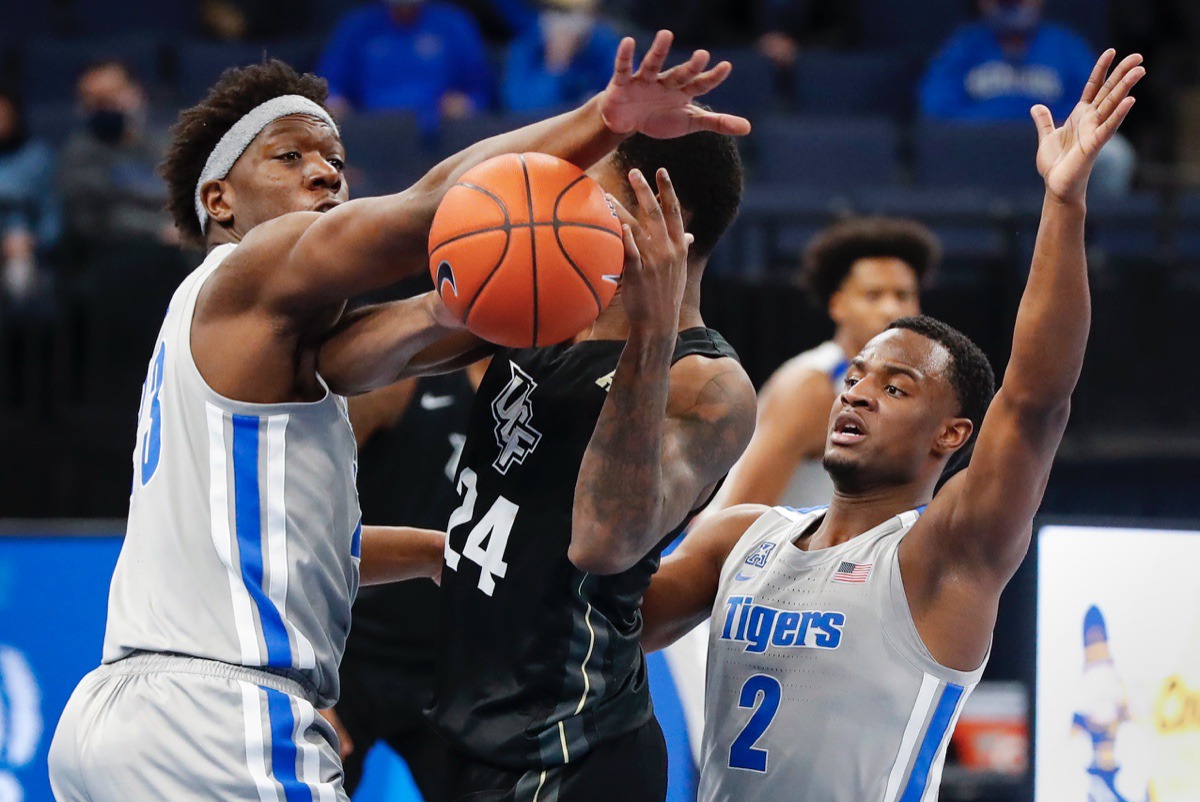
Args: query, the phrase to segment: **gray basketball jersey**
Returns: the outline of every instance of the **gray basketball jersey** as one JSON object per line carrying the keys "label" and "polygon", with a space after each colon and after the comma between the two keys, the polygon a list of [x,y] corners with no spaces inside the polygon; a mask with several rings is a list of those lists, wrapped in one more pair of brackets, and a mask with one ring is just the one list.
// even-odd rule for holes
{"label": "gray basketball jersey", "polygon": [[200,288],[236,245],[216,247],[174,293],[160,332],[144,387],[133,459],[133,482],[126,536],[111,584],[103,658],[107,664],[137,651],[166,652],[297,674],[314,688],[321,704],[332,704],[338,696],[338,668],[350,624],[350,607],[358,586],[361,525],[355,482],[356,448],[343,399],[329,392],[319,402],[264,405],[238,402],[217,395],[200,376],[190,348],[191,320]]}
{"label": "gray basketball jersey", "polygon": [[936,799],[946,747],[962,706],[984,669],[963,673],[940,666],[923,646],[909,611],[898,567],[898,545],[920,515],[916,510],[904,513],[844,544],[808,553],[791,542],[824,513],[824,508],[802,511],[774,507],[749,528],[724,565],[710,630],[705,728],[699,799],[703,802],[789,799],[799,802],[928,802]]}
{"label": "gray basketball jersey", "polygon": [[[827,504],[833,496],[834,490],[833,483],[819,457],[815,459],[803,459],[790,479],[780,499],[782,505],[798,508]],[[830,340],[795,357],[793,363],[828,376],[836,392],[840,391],[850,361],[842,348],[834,341]]]}

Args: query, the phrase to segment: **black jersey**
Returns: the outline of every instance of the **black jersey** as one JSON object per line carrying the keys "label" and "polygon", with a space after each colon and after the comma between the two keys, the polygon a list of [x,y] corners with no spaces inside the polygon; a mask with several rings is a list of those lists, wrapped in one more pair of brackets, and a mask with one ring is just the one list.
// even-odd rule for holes
{"label": "black jersey", "polygon": [[[378,525],[403,525],[442,530],[450,513],[459,503],[453,480],[464,443],[475,391],[464,373],[422,378],[403,414],[394,426],[377,432],[364,445],[359,454],[358,488],[364,523]],[[353,607],[352,624],[344,660],[384,662],[396,668],[425,673],[432,672],[437,633],[438,588],[428,579],[361,588]]]}
{"label": "black jersey", "polygon": [[[645,662],[640,646],[642,596],[659,564],[661,549],[677,535],[684,521],[635,566],[619,575],[598,576],[581,572],[568,559],[575,487],[581,463],[604,403],[624,342],[609,340],[518,350],[503,349],[495,355],[477,393],[457,479],[461,503],[450,517],[441,599],[442,620],[431,722],[451,745],[480,760],[519,769],[559,765],[576,760],[592,748],[643,726],[653,716]],[[680,332],[672,362],[689,355],[736,358],[735,352],[716,331],[698,327]]]}

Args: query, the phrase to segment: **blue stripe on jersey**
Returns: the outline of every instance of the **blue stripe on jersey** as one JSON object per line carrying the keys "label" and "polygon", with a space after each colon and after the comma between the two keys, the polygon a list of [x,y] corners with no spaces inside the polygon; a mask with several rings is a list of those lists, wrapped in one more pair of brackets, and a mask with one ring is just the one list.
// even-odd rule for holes
{"label": "blue stripe on jersey", "polygon": [[844,358],[834,366],[830,373],[830,377],[835,384],[843,379],[848,371],[851,360]]}
{"label": "blue stripe on jersey", "polygon": [[257,607],[264,639],[267,649],[267,665],[274,667],[290,667],[292,663],[291,651],[286,630],[280,613],[264,591],[264,572],[259,465],[259,447],[260,417],[234,414],[232,418],[233,430],[233,455],[235,506],[235,520],[242,579]]}
{"label": "blue stripe on jersey", "polygon": [[296,769],[298,751],[294,732],[295,722],[288,696],[280,691],[260,686],[266,692],[271,734],[271,773],[283,788],[287,802],[312,802],[312,793],[310,788],[298,779]]}
{"label": "blue stripe on jersey", "polygon": [[362,525],[361,518],[356,527],[352,536],[351,549],[351,554],[352,558],[361,558]]}
{"label": "blue stripe on jersey", "polygon": [[829,505],[822,505],[818,506],[814,506],[801,508],[797,508],[786,506],[783,508],[799,514],[808,514],[820,510],[827,509]]}
{"label": "blue stripe on jersey", "polygon": [[898,802],[919,802],[927,787],[930,771],[935,757],[941,748],[958,704],[964,693],[964,687],[952,684],[947,684],[940,698],[922,742],[906,787]]}

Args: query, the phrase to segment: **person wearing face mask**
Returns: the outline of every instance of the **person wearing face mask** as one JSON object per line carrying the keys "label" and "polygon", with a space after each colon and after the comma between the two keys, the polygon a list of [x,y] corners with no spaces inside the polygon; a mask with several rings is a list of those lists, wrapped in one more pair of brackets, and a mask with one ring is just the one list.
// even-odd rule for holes
{"label": "person wearing face mask", "polygon": [[146,94],[140,82],[128,66],[114,59],[89,64],[80,74],[75,92],[83,122],[66,143],[59,165],[58,181],[64,204],[68,233],[83,259],[92,255],[100,246],[122,243],[175,244],[174,228],[164,210],[167,194],[166,186],[155,170],[166,150],[163,133],[149,128],[146,123]]}
{"label": "person wearing face mask", "polygon": [[[978,0],[979,19],[958,29],[931,62],[920,85],[919,99],[922,116],[928,119],[979,122],[1025,122],[1031,105],[1047,105],[1056,120],[1068,118],[1095,62],[1095,54],[1082,35],[1065,26],[1043,19],[1043,0]],[[1103,194],[1121,194],[1128,190],[1136,164],[1136,155],[1128,141],[1119,135],[1108,143],[1097,164],[1091,185]]]}
{"label": "person wearing face mask", "polygon": [[348,12],[337,25],[319,62],[317,73],[329,82],[331,110],[340,113],[348,111],[402,110],[415,112],[422,131],[427,135],[436,133],[441,118],[464,118],[488,108],[491,102],[492,75],[486,60],[486,49],[478,26],[467,12],[438,0],[383,0]]}
{"label": "person wearing face mask", "polygon": [[61,218],[55,195],[45,189],[53,183],[53,154],[45,143],[29,137],[23,118],[20,97],[13,91],[0,88],[0,296],[17,303],[34,296],[41,282],[37,264],[38,256],[54,245],[60,236]]}
{"label": "person wearing face mask", "polygon": [[573,104],[601,90],[607,81],[609,68],[617,49],[620,37],[608,22],[598,17],[596,0],[544,0],[537,25],[513,41],[508,49],[502,92],[503,106],[510,111],[545,109]]}

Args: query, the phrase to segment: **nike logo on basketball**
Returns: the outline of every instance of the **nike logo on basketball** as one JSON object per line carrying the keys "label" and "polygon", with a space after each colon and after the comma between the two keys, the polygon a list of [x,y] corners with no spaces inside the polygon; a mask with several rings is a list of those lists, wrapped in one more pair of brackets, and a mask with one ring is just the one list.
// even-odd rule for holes
{"label": "nike logo on basketball", "polygon": [[443,260],[438,266],[435,281],[439,294],[444,294],[442,290],[444,283],[448,283],[452,292],[457,299],[458,296],[456,282],[452,268],[448,261]]}
{"label": "nike logo on basketball", "polygon": [[420,405],[422,409],[431,411],[445,408],[453,404],[454,398],[450,395],[436,396],[426,393],[420,397]]}
{"label": "nike logo on basketball", "polygon": [[615,285],[619,285],[621,277],[621,274],[603,274],[602,279]]}

